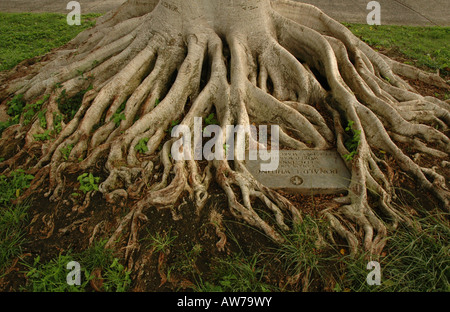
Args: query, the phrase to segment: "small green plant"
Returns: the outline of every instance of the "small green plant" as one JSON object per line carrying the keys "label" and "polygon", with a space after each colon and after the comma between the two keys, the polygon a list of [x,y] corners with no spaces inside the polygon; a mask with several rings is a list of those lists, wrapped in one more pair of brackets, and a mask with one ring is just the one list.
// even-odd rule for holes
{"label": "small green plant", "polygon": [[38,134],[34,134],[33,136],[36,141],[45,141],[50,139],[51,137],[51,130],[46,130],[42,133]]}
{"label": "small green plant", "polygon": [[11,118],[5,121],[0,122],[0,135],[2,134],[4,130],[11,126],[19,123],[20,119],[20,117],[24,109],[25,105],[25,103],[23,99],[23,94],[19,94],[15,96],[6,104],[7,108],[7,113]]}
{"label": "small green plant", "polygon": [[149,246],[153,248],[154,252],[159,253],[157,252],[161,252],[166,253],[170,248],[172,244],[177,238],[177,236],[171,234],[171,230],[170,228],[168,232],[163,234],[157,233],[154,235],[150,234],[147,229],[148,235],[149,236],[143,239],[149,241]]}
{"label": "small green plant", "polygon": [[120,124],[122,120],[126,120],[125,114],[123,113],[114,113],[112,117],[111,118],[111,122],[112,120],[115,124],[117,128]]}
{"label": "small green plant", "polygon": [[100,178],[101,177],[96,177],[91,173],[83,173],[82,175],[78,176],[77,180],[80,184],[79,190],[86,194],[87,193],[93,191],[98,191],[99,189],[98,182],[99,184]]}
{"label": "small green plant", "polygon": [[265,268],[260,262],[261,255],[257,254],[250,257],[246,257],[242,255],[237,255],[229,256],[225,259],[218,259],[214,271],[214,281],[203,282],[202,279],[197,283],[194,289],[201,292],[209,291],[232,292],[267,292],[272,291],[274,287],[264,282],[263,279],[265,275]]}
{"label": "small green plant", "polygon": [[41,128],[46,129],[47,127],[47,121],[45,117],[46,111],[48,110],[44,109],[46,110],[39,111],[37,116],[39,120],[39,124]]}
{"label": "small green plant", "polygon": [[216,118],[215,119],[215,114],[213,113],[209,114],[204,120],[205,124],[208,125],[214,125],[218,124],[218,122]]}
{"label": "small green plant", "polygon": [[201,253],[202,253],[203,249],[202,245],[197,243],[193,245],[191,249],[184,249],[183,257],[176,261],[170,269],[172,272],[176,271],[184,276],[195,273],[200,273],[196,265],[197,260]]}
{"label": "small green plant", "polygon": [[0,175],[0,206],[9,206],[11,199],[14,199],[20,196],[21,191],[29,187],[31,182],[34,178],[34,176],[26,173],[23,169],[18,169],[11,172],[8,177],[4,175]]}
{"label": "small green plant", "polygon": [[119,259],[114,258],[113,263],[109,266],[105,268],[104,276],[105,280],[103,284],[104,291],[110,292],[114,291],[115,292],[124,292],[128,290],[131,284],[131,276],[130,278],[131,271],[128,271],[123,265],[119,263]]}
{"label": "small green plant", "polygon": [[90,280],[89,272],[82,267],[80,269],[84,274],[81,285],[70,285],[67,281],[67,275],[69,272],[67,269],[67,264],[75,260],[75,256],[68,252],[67,254],[59,256],[46,263],[41,263],[39,255],[36,257],[32,265],[24,264],[28,268],[28,272],[26,274],[28,281],[28,290],[35,292],[83,292],[88,284]]}
{"label": "small green plant", "polygon": [[345,141],[345,145],[350,154],[344,154],[344,158],[348,161],[352,160],[357,153],[357,150],[360,143],[360,139],[361,131],[359,130],[355,130],[353,127],[354,123],[355,122],[350,120],[348,123],[347,127],[345,129],[346,132],[349,133],[350,137],[349,139]]}
{"label": "small green plant", "polygon": [[149,138],[141,138],[138,143],[135,147],[135,150],[140,153],[144,153],[148,152],[148,148],[147,144],[149,140]]}
{"label": "small green plant", "polygon": [[62,127],[63,115],[62,115],[59,113],[54,112],[53,115],[53,126],[54,130],[52,133],[57,135],[58,134],[62,131]]}
{"label": "small green plant", "polygon": [[124,113],[123,112],[125,108],[126,102],[127,101],[124,101],[113,115],[110,120],[113,121],[117,128],[119,126],[122,120],[126,120],[126,117]]}
{"label": "small green plant", "polygon": [[99,241],[95,241],[89,248],[82,252],[79,256],[83,265],[91,272],[97,269],[101,269],[102,273],[103,282],[102,286],[104,291],[113,292],[126,292],[131,284],[130,272],[121,264],[120,264],[118,259],[114,257],[113,250],[105,248],[107,240],[101,240]]}
{"label": "small green plant", "polygon": [[273,257],[281,262],[283,269],[287,276],[302,276],[302,290],[308,290],[314,285],[311,285],[313,281],[323,278],[326,273],[327,266],[326,262],[327,258],[324,254],[326,249],[329,247],[321,238],[326,232],[326,225],[322,220],[306,215],[301,223],[293,225],[292,231],[282,234],[285,242],[274,250]]}
{"label": "small green plant", "polygon": [[156,107],[160,104],[160,100],[158,98],[157,100],[156,98],[154,107]]}
{"label": "small green plant", "polygon": [[6,104],[8,108],[7,110],[7,114],[12,117],[21,115],[25,107],[25,102],[23,99],[24,95],[23,94],[19,94],[17,95],[16,95]]}
{"label": "small green plant", "polygon": [[[126,269],[113,254],[113,250],[105,248],[107,240],[95,241],[90,247],[79,253],[75,253],[70,250],[64,254],[60,254],[46,263],[41,263],[40,256],[36,256],[32,264],[23,263],[27,268],[26,276],[28,281],[26,290],[30,291],[45,292],[83,292],[89,290],[88,286],[96,277],[94,271],[101,271],[102,282],[100,286],[102,291],[113,292],[124,292],[128,290],[131,284],[131,272]],[[70,272],[66,265],[73,261],[79,262],[80,268],[80,285],[69,285],[67,282],[67,275]]]}
{"label": "small green plant", "polygon": [[215,115],[213,112],[206,117],[204,118],[204,122],[206,125],[203,129],[204,134],[206,135],[210,135],[208,131],[207,133],[206,126],[211,125],[217,125],[218,123],[217,118],[216,120]]}
{"label": "small green plant", "polygon": [[34,116],[39,112],[43,104],[48,100],[49,96],[50,95],[46,95],[41,99],[32,104],[26,104],[23,110],[23,125],[27,125],[32,121]]}
{"label": "small green plant", "polygon": [[74,146],[73,144],[70,144],[60,149],[60,151],[63,157],[63,159],[67,161]]}
{"label": "small green plant", "polygon": [[227,156],[229,148],[229,145],[225,143],[224,145],[223,143],[223,147],[225,156]]}
{"label": "small green plant", "polygon": [[169,129],[167,129],[164,131],[170,133],[168,134],[172,133],[173,128],[180,124],[180,121],[179,120],[175,120],[171,122],[170,125]]}

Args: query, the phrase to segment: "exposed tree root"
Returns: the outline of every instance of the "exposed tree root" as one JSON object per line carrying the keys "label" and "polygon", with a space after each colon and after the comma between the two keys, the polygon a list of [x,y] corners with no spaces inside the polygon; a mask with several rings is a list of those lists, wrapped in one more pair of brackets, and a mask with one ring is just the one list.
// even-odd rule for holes
{"label": "exposed tree root", "polygon": [[[177,120],[194,131],[195,117],[205,117],[214,110],[224,134],[228,125],[275,124],[280,125],[280,143],[282,147],[294,149],[323,149],[336,148],[343,158],[350,153],[345,142],[353,135],[346,128],[351,121],[353,134],[359,133],[357,153],[346,162],[352,177],[348,194],[338,199],[339,204],[323,212],[335,232],[346,239],[353,253],[361,246],[373,253],[380,253],[385,243],[387,228],[395,228],[399,222],[407,222],[408,215],[394,206],[395,193],[392,181],[392,170],[387,163],[376,156],[379,150],[392,156],[399,167],[416,180],[418,186],[435,195],[444,209],[448,210],[450,195],[443,176],[433,169],[421,167],[408,156],[399,143],[406,144],[418,152],[445,159],[450,151],[450,142],[447,134],[450,117],[450,104],[419,95],[399,75],[448,88],[447,84],[437,76],[393,61],[375,52],[344,27],[313,6],[289,1],[202,1],[192,2],[177,0],[130,0],[115,12],[105,15],[94,28],[82,33],[65,47],[50,54],[47,61],[32,66],[24,76],[16,79],[2,78],[0,94],[2,101],[20,92],[29,103],[49,94],[49,99],[45,104],[47,130],[55,127],[55,114],[61,113],[59,102],[63,95],[69,98],[87,89],[78,111],[50,141],[36,142],[33,135],[45,132],[36,117],[31,126],[17,125],[4,131],[1,146],[22,146],[16,155],[11,154],[0,166],[5,172],[11,168],[30,168],[37,175],[24,197],[45,186],[46,194],[52,200],[61,200],[65,193],[66,175],[101,171],[107,175],[98,188],[109,202],[116,203],[132,199],[135,203],[111,237],[107,246],[115,245],[125,230],[130,232],[124,253],[130,261],[138,247],[139,222],[146,222],[145,209],[173,207],[186,193],[196,205],[198,214],[208,200],[208,187],[214,178],[227,195],[229,209],[233,215],[262,230],[275,241],[283,242],[279,229],[287,230],[289,222],[302,222],[301,213],[284,197],[256,181],[240,160],[210,160],[205,169],[195,160],[174,160],[170,152],[176,138],[167,139],[172,122]],[[274,214],[274,224],[268,224],[253,208],[255,201],[262,203]],[[254,138],[249,137],[234,147],[236,153]],[[82,213],[90,197],[89,193],[77,212]],[[147,148],[138,152],[135,147],[144,140]],[[223,250],[226,239],[222,235],[218,247]],[[326,110],[333,122],[328,124],[323,114]],[[114,120],[121,112],[126,119]],[[31,161],[30,154],[37,155],[39,159]],[[369,195],[377,200],[369,204]]]}

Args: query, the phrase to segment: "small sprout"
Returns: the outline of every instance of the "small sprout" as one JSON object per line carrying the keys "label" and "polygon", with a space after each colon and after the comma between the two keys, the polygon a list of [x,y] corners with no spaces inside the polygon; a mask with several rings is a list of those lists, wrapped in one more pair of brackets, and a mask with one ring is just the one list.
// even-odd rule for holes
{"label": "small sprout", "polygon": [[95,177],[92,173],[83,173],[82,175],[78,176],[77,180],[80,184],[79,190],[86,194],[87,193],[93,191],[98,191],[99,189],[98,182],[99,184],[100,179],[99,177]]}
{"label": "small sprout", "polygon": [[65,147],[60,149],[60,151],[64,159],[65,160],[67,161],[74,146],[73,144],[69,144],[69,145]]}
{"label": "small sprout", "polygon": [[149,138],[141,138],[138,143],[135,147],[135,150],[140,153],[144,153],[148,152],[148,149],[147,144],[149,140]]}

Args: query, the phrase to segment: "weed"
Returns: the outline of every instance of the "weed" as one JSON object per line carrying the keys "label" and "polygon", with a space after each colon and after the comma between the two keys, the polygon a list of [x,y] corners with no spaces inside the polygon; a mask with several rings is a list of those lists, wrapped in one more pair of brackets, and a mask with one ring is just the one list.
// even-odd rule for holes
{"label": "weed", "polygon": [[70,144],[60,149],[60,152],[63,157],[63,159],[67,161],[74,146],[73,144]]}
{"label": "weed", "polygon": [[[95,242],[87,249],[80,253],[75,253],[70,250],[64,254],[60,254],[56,257],[45,263],[41,263],[39,255],[35,258],[33,264],[23,263],[28,268],[26,275],[28,279],[28,290],[40,292],[83,292],[88,290],[88,284],[96,277],[91,273],[100,268],[102,281],[102,290],[109,292],[124,292],[128,290],[131,284],[130,272],[114,257],[112,250],[105,248],[106,240]],[[67,264],[73,261],[77,261],[80,265],[81,281],[81,285],[69,285],[67,282],[67,274],[70,272],[67,268]]]}
{"label": "weed", "polygon": [[19,123],[20,119],[20,117],[24,109],[25,105],[25,103],[23,99],[23,94],[19,94],[15,96],[11,100],[7,102],[6,107],[7,105],[7,113],[11,118],[5,121],[1,122],[0,123],[0,135],[2,134],[4,130],[11,126]]}
{"label": "weed", "polygon": [[19,94],[17,95],[16,95],[6,104],[8,108],[7,110],[7,114],[12,117],[21,115],[23,111],[25,106],[25,102],[23,99],[24,94]]}
{"label": "weed", "polygon": [[217,125],[218,123],[217,119],[216,118],[214,113],[210,113],[205,119],[204,117],[204,122],[206,125],[203,129],[203,133],[208,136],[211,134],[206,130],[206,126],[211,125]]}
{"label": "weed", "polygon": [[[37,101],[33,104],[26,104],[23,110],[23,125],[28,125],[33,119],[33,117],[35,117],[37,113],[41,113],[41,109],[43,104],[48,100],[50,96],[46,94],[43,98]],[[42,128],[42,121],[40,116],[39,120]]]}
{"label": "weed", "polygon": [[51,130],[45,130],[44,133],[36,134],[33,135],[34,139],[37,141],[45,141],[50,139],[51,137]]}
{"label": "weed", "polygon": [[97,269],[102,269],[102,274],[103,282],[102,286],[105,291],[112,292],[112,291],[119,292],[127,291],[131,283],[130,272],[126,270],[124,266],[120,264],[118,259],[114,257],[113,250],[104,247],[106,246],[107,240],[95,241],[88,249],[87,249],[79,255],[83,265],[91,272]]}
{"label": "weed", "polygon": [[169,129],[166,129],[165,132],[172,133],[173,128],[181,123],[180,122],[179,120],[175,120],[171,122],[170,125]]}
{"label": "weed", "polygon": [[355,155],[357,154],[357,151],[360,141],[361,130],[357,130],[353,129],[354,121],[349,120],[351,121],[348,121],[348,125],[345,129],[346,132],[349,133],[350,137],[349,139],[345,141],[345,145],[350,154],[344,154],[344,158],[348,161],[352,160]]}
{"label": "weed", "polygon": [[149,138],[141,138],[138,143],[135,147],[135,150],[140,153],[144,153],[148,152],[148,148],[147,144],[149,140]]}
{"label": "weed", "polygon": [[47,110],[45,109],[46,110],[39,111],[37,116],[39,120],[39,124],[41,128],[46,129],[47,127],[47,122],[45,116]]}
{"label": "weed", "polygon": [[114,122],[117,128],[119,126],[122,120],[126,120],[126,117],[123,111],[125,108],[126,101],[124,101],[113,115],[110,120]]}
{"label": "weed", "polygon": [[144,238],[144,240],[148,240],[149,242],[149,246],[153,248],[154,252],[159,253],[157,252],[162,252],[166,253],[170,248],[170,247],[177,237],[178,236],[172,235],[171,234],[171,230],[170,228],[168,232],[163,234],[157,233],[153,235],[148,232],[148,237]]}
{"label": "weed", "polygon": [[273,291],[274,287],[268,284],[263,281],[265,267],[260,264],[260,259],[261,255],[257,254],[253,255],[250,257],[246,257],[241,254],[229,256],[225,259],[217,259],[217,263],[214,269],[214,278],[216,285],[212,282],[203,282],[201,277],[194,290],[202,292],[209,291],[232,292],[264,292]]}
{"label": "weed", "polygon": [[112,117],[111,118],[111,122],[112,120],[115,124],[117,128],[120,124],[122,120],[126,120],[126,117],[124,113],[114,113]]}
{"label": "weed", "polygon": [[[344,268],[336,289],[347,289],[351,291],[378,292],[450,292],[450,258],[448,257],[450,250],[448,243],[450,239],[450,229],[448,225],[449,213],[439,212],[428,212],[417,203],[416,209],[421,216],[415,216],[414,225],[401,224],[397,230],[389,237],[384,251],[380,256],[374,257],[366,253],[360,253],[355,257],[347,256],[340,258],[340,265]],[[381,285],[367,285],[366,278],[369,272],[366,268],[369,259],[380,262],[381,272]]]}
{"label": "weed", "polygon": [[56,135],[60,133],[62,130],[62,125],[63,117],[60,113],[54,112],[53,115],[53,126],[54,130],[52,133],[52,134]]}
{"label": "weed", "polygon": [[28,289],[34,292],[82,292],[88,284],[90,280],[89,272],[82,268],[80,273],[83,272],[85,278],[82,279],[82,285],[70,285],[67,281],[67,275],[69,272],[67,269],[67,264],[75,259],[75,256],[69,252],[64,255],[57,255],[59,256],[46,263],[42,264],[39,256],[36,257],[32,265],[24,264],[28,269],[26,275],[28,279]]}
{"label": "weed", "polygon": [[216,114],[212,113],[210,114],[204,119],[204,123],[207,125],[214,125],[218,124],[218,122],[216,118],[215,119],[215,115]]}
{"label": "weed", "polygon": [[131,284],[131,280],[130,276],[131,272],[127,270],[122,264],[120,264],[118,259],[114,257],[113,263],[109,266],[105,268],[103,288],[108,292],[113,292],[111,291],[119,292],[123,292],[127,291]]}
{"label": "weed", "polygon": [[7,206],[10,204],[12,199],[19,197],[22,190],[27,188],[30,186],[30,182],[34,179],[33,175],[26,174],[24,170],[20,169],[11,172],[7,178],[4,174],[0,176],[0,207]]}
{"label": "weed", "polygon": [[82,175],[78,176],[77,180],[80,184],[79,190],[86,194],[87,193],[93,191],[98,191],[99,189],[98,182],[99,184],[100,178],[101,177],[96,177],[91,173],[83,173]]}

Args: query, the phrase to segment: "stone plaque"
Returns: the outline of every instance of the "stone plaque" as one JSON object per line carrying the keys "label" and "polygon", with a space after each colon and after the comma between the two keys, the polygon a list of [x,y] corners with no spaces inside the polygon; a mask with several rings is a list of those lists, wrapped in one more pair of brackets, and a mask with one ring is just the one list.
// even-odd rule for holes
{"label": "stone plaque", "polygon": [[275,189],[280,189],[289,192],[305,194],[335,194],[345,192],[350,184],[351,175],[340,155],[334,150],[279,150],[278,167],[275,171],[265,171],[261,170],[261,163],[274,163],[274,158],[264,161],[259,158],[251,161],[247,155],[245,163],[247,168],[259,182],[268,187]]}

